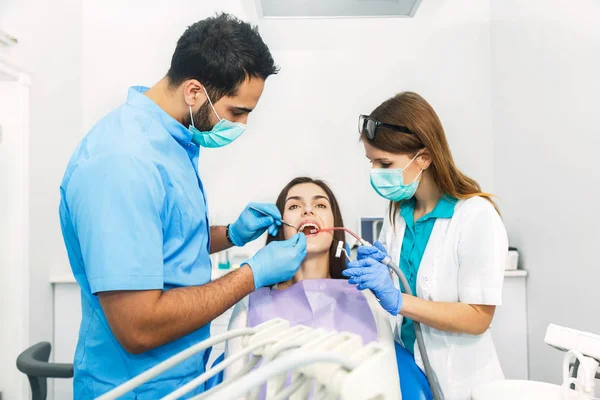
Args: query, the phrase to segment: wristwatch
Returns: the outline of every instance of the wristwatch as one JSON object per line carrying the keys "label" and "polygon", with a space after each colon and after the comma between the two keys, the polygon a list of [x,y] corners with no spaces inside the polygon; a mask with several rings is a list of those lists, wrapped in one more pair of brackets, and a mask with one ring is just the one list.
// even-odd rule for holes
{"label": "wristwatch", "polygon": [[229,223],[226,227],[226,238],[229,243],[235,246],[230,237],[229,231],[230,225]]}

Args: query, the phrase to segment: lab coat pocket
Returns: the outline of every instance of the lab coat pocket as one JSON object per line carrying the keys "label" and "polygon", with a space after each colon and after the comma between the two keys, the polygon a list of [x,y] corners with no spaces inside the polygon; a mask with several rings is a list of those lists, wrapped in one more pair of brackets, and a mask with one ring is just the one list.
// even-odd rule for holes
{"label": "lab coat pocket", "polygon": [[433,284],[433,280],[431,277],[429,272],[425,272],[427,273],[422,273],[418,275],[417,294],[413,294],[423,299],[428,300],[432,300]]}

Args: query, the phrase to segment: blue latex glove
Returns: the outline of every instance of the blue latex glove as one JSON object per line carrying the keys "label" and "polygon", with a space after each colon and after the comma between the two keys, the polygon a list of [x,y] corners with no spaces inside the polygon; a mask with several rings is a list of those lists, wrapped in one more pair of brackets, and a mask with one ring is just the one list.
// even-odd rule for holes
{"label": "blue latex glove", "polygon": [[389,268],[375,259],[367,258],[366,259],[354,261],[349,263],[347,269],[341,273],[350,278],[349,283],[358,285],[359,290],[370,289],[378,299],[382,307],[391,314],[395,316],[399,314],[402,304],[402,294],[394,285],[391,277]]}
{"label": "blue latex glove", "polygon": [[248,264],[251,268],[253,273],[255,285],[255,289],[286,281],[292,278],[299,268],[306,255],[306,237],[302,232],[285,241],[275,241],[270,243],[259,251],[249,260],[243,264]]}
{"label": "blue latex glove", "polygon": [[362,246],[358,247],[358,252],[357,256],[358,260],[362,260],[367,258],[371,258],[377,261],[381,261],[387,256],[387,252],[384,246],[377,240],[372,246]]}
{"label": "blue latex glove", "polygon": [[[232,242],[236,246],[243,246],[261,236],[268,228],[269,234],[274,236],[278,233],[278,228],[281,224],[281,214],[275,204],[254,203],[250,203],[243,211],[235,222],[229,226],[229,236]],[[270,215],[265,215],[249,208],[253,207],[263,211]]]}

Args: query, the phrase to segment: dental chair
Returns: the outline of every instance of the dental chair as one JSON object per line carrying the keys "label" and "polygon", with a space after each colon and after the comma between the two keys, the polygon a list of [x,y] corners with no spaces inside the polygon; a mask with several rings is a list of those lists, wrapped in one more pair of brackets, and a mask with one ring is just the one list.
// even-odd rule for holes
{"label": "dental chair", "polygon": [[73,378],[73,364],[49,363],[49,359],[51,351],[51,344],[47,342],[40,342],[28,348],[19,355],[16,362],[17,368],[28,377],[32,394],[32,400],[46,400],[47,396],[47,378]]}

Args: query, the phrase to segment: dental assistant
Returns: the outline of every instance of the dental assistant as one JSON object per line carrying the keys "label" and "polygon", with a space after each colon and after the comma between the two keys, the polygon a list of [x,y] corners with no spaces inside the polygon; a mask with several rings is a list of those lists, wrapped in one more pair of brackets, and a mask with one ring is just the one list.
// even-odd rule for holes
{"label": "dental assistant", "polygon": [[[255,28],[225,13],[191,25],[178,41],[167,76],[150,88],[132,87],[125,103],[99,121],[83,139],[70,160],[61,187],[60,220],[73,274],[81,288],[82,319],[74,362],[74,398],[93,399],[211,335],[210,322],[255,289],[290,279],[295,274],[306,254],[306,240],[303,234],[266,246],[238,270],[212,282],[209,254],[234,246],[243,246],[267,231],[275,236],[281,215],[275,204],[252,204],[269,215],[246,208],[235,222],[227,226],[209,226],[205,193],[198,169],[198,159],[203,148],[216,148],[229,144],[244,132],[248,115],[255,107],[262,93],[266,78],[278,72],[269,50]],[[129,399],[160,399],[204,372],[209,352],[192,357],[122,398]],[[208,173],[218,174],[222,166],[215,165]],[[201,385],[192,395],[204,391]]]}
{"label": "dental assistant", "polygon": [[[420,321],[428,355],[446,400],[468,400],[473,387],[504,378],[489,328],[497,305],[501,305],[504,270],[508,249],[507,234],[496,206],[488,194],[482,192],[479,184],[459,171],[454,162],[441,122],[431,105],[416,93],[405,92],[385,101],[369,115],[360,117],[359,128],[366,155],[373,165],[370,174],[371,185],[378,194],[391,201],[379,241],[373,246],[359,248],[358,260],[349,264],[344,273],[360,290],[371,289],[385,309],[395,317],[398,338],[423,369],[422,361],[415,340],[413,320]],[[415,296],[410,296],[400,291],[397,279],[390,276],[389,268],[379,262],[388,254],[404,273]]]}

